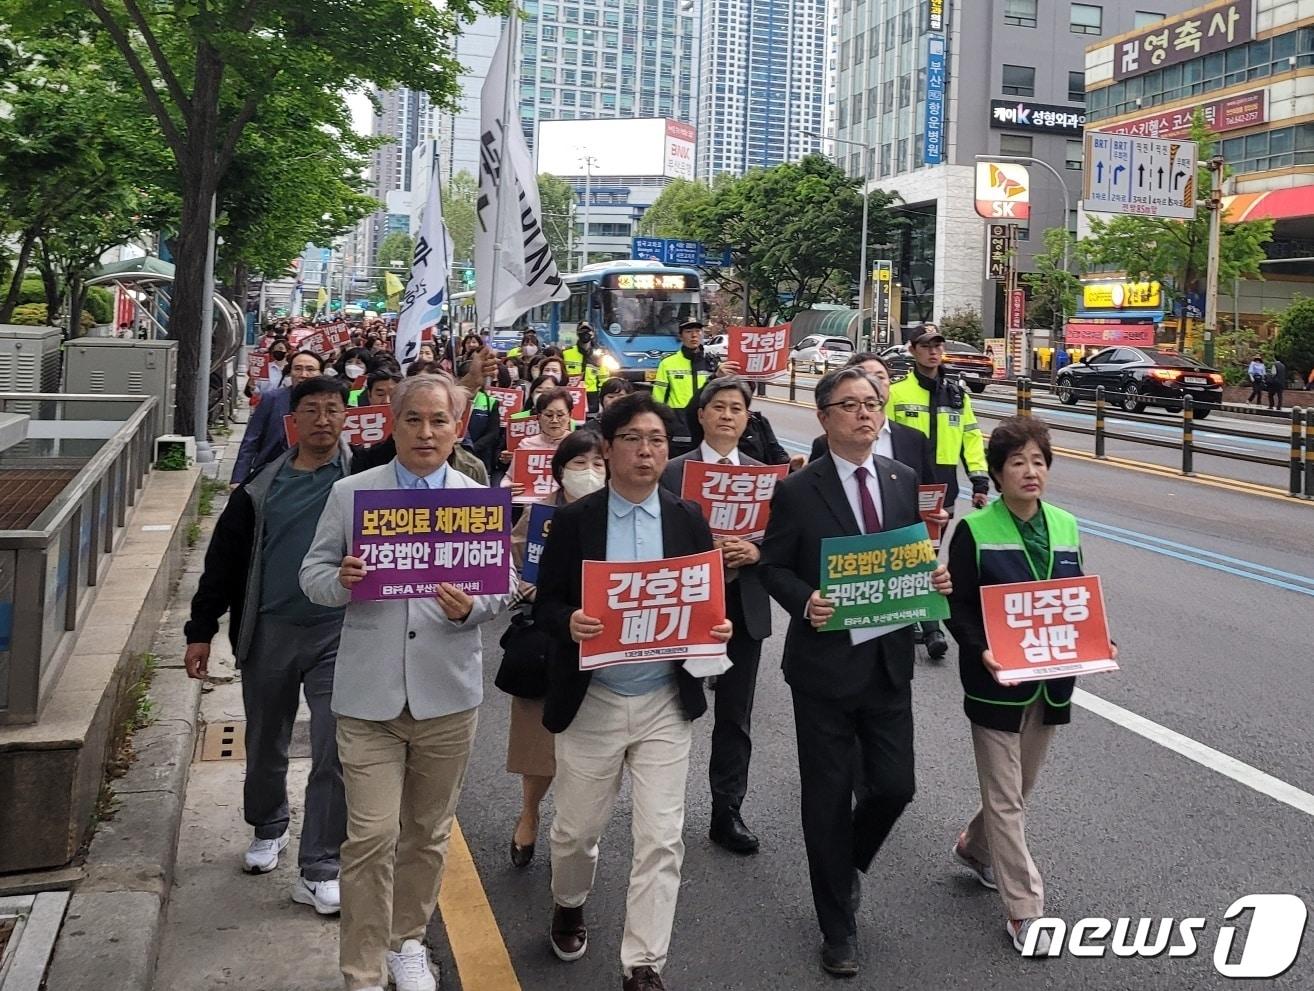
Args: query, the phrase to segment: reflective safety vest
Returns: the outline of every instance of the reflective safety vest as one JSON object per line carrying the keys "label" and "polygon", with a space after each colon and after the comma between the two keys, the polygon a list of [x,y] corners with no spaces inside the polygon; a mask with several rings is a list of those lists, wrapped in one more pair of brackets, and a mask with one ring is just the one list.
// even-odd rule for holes
{"label": "reflective safety vest", "polygon": [[695,372],[692,361],[685,356],[681,349],[663,358],[659,365],[653,387],[653,398],[673,409],[684,409],[692,405],[696,397],[711,376],[704,367]]}
{"label": "reflective safety vest", "polygon": [[[1042,561],[1032,560],[1013,517],[1003,500],[999,499],[985,507],[964,517],[961,525],[969,528],[975,547],[980,586],[1076,577],[1082,576],[1080,541],[1077,521],[1072,514],[1046,503],[1041,503],[1049,539],[1049,559]],[[965,709],[972,719],[974,706],[1009,706],[1024,707],[1043,697],[1047,707],[1046,723],[1067,723],[1075,677],[1005,686],[999,684],[978,657],[960,659],[960,672],[966,696]]]}
{"label": "reflective safety vest", "polygon": [[562,357],[565,363],[567,376],[571,379],[582,379],[586,392],[592,394],[597,392],[600,384],[609,378],[609,374],[606,368],[586,362],[585,356],[577,346],[573,346],[562,352]]}
{"label": "reflective safety vest", "polygon": [[[967,393],[964,388],[962,409],[939,407],[936,412],[935,456],[938,467],[955,469],[960,460],[965,461],[969,475],[984,476],[988,474],[982,436]],[[906,377],[891,384],[886,408],[887,413],[894,422],[912,427],[928,437],[932,436],[930,414],[931,394],[917,379],[915,371],[910,371]]]}

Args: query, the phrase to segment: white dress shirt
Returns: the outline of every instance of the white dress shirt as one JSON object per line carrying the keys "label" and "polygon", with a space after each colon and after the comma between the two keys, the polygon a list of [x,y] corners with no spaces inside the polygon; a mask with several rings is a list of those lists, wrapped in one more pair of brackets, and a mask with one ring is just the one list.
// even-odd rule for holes
{"label": "white dress shirt", "polygon": [[873,448],[873,454],[888,458],[892,460],[896,460],[893,447],[892,432],[890,421],[887,416],[884,422]]}
{"label": "white dress shirt", "polygon": [[866,484],[879,518],[884,521],[884,511],[879,484],[876,477],[876,468],[873,455],[869,454],[862,464],[852,463],[835,454],[832,449],[832,458],[849,505],[861,530],[865,531],[859,491],[859,482],[855,474],[860,467],[865,467],[868,472]]}
{"label": "white dress shirt", "polygon": [[700,457],[702,461],[712,463],[719,463],[722,457],[727,457],[730,463],[737,466],[741,464],[738,448],[732,448],[728,455],[722,455],[717,452],[704,440],[700,446]]}

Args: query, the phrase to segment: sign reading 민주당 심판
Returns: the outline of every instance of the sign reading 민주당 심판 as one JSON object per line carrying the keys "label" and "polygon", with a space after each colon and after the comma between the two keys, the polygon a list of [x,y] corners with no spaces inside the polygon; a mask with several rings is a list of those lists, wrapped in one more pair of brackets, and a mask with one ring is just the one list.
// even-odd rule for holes
{"label": "sign reading \ubbfc\uc8fc\ub2f9 \uc2ec\ud310", "polygon": [[354,501],[352,552],[366,563],[367,576],[352,589],[353,601],[433,597],[440,582],[451,583],[470,595],[506,594],[510,587],[510,493],[508,489],[397,489],[356,491]]}
{"label": "sign reading \ubbfc\uc8fc\ub2f9 \uc2ec\ud310", "polygon": [[872,627],[896,628],[916,622],[946,618],[949,614],[947,599],[932,588],[931,574],[939,564],[924,522],[894,530],[853,536],[824,538],[821,550],[820,594],[834,603],[835,611],[822,630],[859,630]]}
{"label": "sign reading \ubbfc\uc8fc\ub2f9 \uc2ec\ud310", "polygon": [[1002,670],[995,674],[996,680],[1011,682],[1033,681],[1118,669],[1112,655],[1101,584],[1096,575],[1044,581],[982,586],[981,591],[982,610],[989,649]]}

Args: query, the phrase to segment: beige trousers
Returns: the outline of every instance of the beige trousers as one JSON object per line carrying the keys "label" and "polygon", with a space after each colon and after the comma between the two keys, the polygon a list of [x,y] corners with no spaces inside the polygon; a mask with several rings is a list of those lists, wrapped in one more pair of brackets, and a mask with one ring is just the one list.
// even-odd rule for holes
{"label": "beige trousers", "polygon": [[971,729],[982,802],[967,828],[963,846],[970,857],[992,864],[999,892],[1010,920],[1044,916],[1044,890],[1042,878],[1031,856],[1025,839],[1025,804],[1043,764],[1056,727],[1043,722],[1045,705],[1039,700],[1026,707],[1018,734],[971,725]]}
{"label": "beige trousers", "polygon": [[640,696],[622,696],[594,683],[569,728],[556,736],[555,816],[550,833],[552,861],[552,891],[555,902],[564,907],[583,906],[593,886],[600,839],[620,787],[623,770],[629,768],[632,791],[632,860],[621,949],[622,971],[627,978],[635,967],[648,966],[660,972],[667,958],[685,850],[682,835],[692,726],[683,714],[674,685]]}
{"label": "beige trousers", "polygon": [[447,846],[476,728],[477,708],[427,720],[415,720],[406,709],[396,719],[379,722],[338,716],[337,739],[347,802],[347,837],[341,852],[341,900],[340,965],[348,991],[373,986],[387,986],[386,950],[398,951],[405,939],[421,939],[438,898]]}

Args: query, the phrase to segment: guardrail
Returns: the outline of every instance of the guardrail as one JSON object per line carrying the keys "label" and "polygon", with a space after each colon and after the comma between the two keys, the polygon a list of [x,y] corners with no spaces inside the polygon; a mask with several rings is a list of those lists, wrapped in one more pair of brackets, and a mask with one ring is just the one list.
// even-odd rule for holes
{"label": "guardrail", "polygon": [[[98,420],[94,413],[111,409],[109,403],[130,404],[135,407],[78,468],[75,474],[25,529],[0,530],[0,635],[0,663],[0,725],[34,723],[72,648],[78,624],[90,606],[112,553],[124,534],[129,508],[135,506],[152,464],[156,397],[128,396],[0,393],[0,413],[16,405],[36,421],[57,421],[69,425]],[[4,467],[47,470],[59,462],[50,456],[34,455]],[[83,442],[98,435],[70,427],[67,436]],[[41,437],[60,443],[57,429],[41,429]]]}

